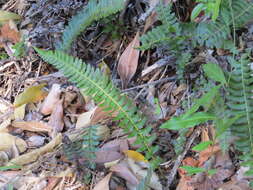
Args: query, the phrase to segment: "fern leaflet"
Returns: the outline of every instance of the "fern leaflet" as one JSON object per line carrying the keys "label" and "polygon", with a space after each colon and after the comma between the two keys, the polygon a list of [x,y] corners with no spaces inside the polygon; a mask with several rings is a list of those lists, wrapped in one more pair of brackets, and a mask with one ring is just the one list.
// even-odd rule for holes
{"label": "fern leaflet", "polygon": [[106,17],[115,13],[121,10],[124,6],[124,0],[99,0],[98,2],[95,0],[93,0],[88,2],[88,3],[82,11],[81,11],[71,19],[68,25],[65,29],[63,33],[62,39],[62,43],[57,45],[57,49],[63,51],[67,51],[70,47],[72,43],[79,34],[83,31],[93,22]]}

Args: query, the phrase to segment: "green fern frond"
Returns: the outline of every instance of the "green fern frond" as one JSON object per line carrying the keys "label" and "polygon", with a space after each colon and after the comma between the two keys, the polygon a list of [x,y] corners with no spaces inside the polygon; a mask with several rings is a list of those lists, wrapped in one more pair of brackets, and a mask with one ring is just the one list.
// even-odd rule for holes
{"label": "green fern frond", "polygon": [[83,31],[93,22],[106,17],[110,15],[114,14],[124,8],[124,0],[99,0],[98,2],[95,0],[93,0],[88,3],[82,11],[81,11],[71,19],[68,25],[65,29],[63,33],[62,39],[62,43],[57,45],[57,49],[62,51],[66,51],[70,48],[72,43],[82,31]]}
{"label": "green fern frond", "polygon": [[99,136],[97,134],[97,126],[90,126],[85,129],[86,134],[83,137],[83,146],[82,151],[84,154],[84,159],[85,157],[88,161],[89,168],[95,169],[95,163],[94,161],[96,157],[96,154],[95,154],[98,150],[97,146],[99,145]]}
{"label": "green fern frond", "polygon": [[[253,105],[252,92],[253,82],[252,71],[250,67],[250,61],[247,54],[243,54],[239,61],[233,60],[235,59],[230,58],[229,61],[231,65],[234,69],[232,73],[230,79],[228,92],[230,93],[226,96],[227,100],[227,104],[229,109],[228,113],[231,118],[236,116],[240,114],[242,115],[231,127],[232,135],[236,137],[237,139],[235,142],[236,147],[239,151],[243,152],[244,158],[245,156],[245,161],[249,161],[248,158],[252,160],[253,150]],[[253,162],[250,166],[253,172]]]}
{"label": "green fern frond", "polygon": [[192,35],[193,39],[197,41],[200,45],[204,45],[208,47],[225,48],[228,42],[228,40],[232,40],[232,28],[237,29],[244,26],[245,24],[253,19],[253,3],[248,1],[242,0],[224,0],[221,4],[221,8],[219,18],[215,21],[207,21],[199,23],[196,27],[196,29]]}
{"label": "green fern frond", "polygon": [[[142,43],[142,45],[139,49],[145,50],[154,47],[155,45],[162,44],[162,43],[167,44],[165,43],[172,45],[178,42],[176,41],[179,40],[181,36],[177,35],[181,32],[180,26],[174,13],[172,13],[170,5],[165,7],[161,4],[157,7],[157,11],[159,19],[162,23],[163,24],[153,29],[146,34],[141,37],[140,39]],[[174,36],[174,38],[171,37]]]}
{"label": "green fern frond", "polygon": [[99,69],[95,69],[91,66],[82,62],[81,60],[68,55],[62,52],[58,51],[45,51],[37,49],[36,50],[45,61],[53,65],[58,69],[63,72],[64,75],[69,78],[70,81],[74,83],[80,88],[82,92],[88,95],[93,97],[94,101],[107,110],[119,112],[115,119],[120,121],[120,127],[121,125],[127,134],[128,132],[130,137],[136,136],[137,138],[136,143],[142,146],[137,150],[146,153],[146,158],[153,160],[154,165],[157,164],[157,159],[154,158],[154,153],[158,150],[158,146],[150,146],[150,145],[156,137],[153,135],[149,135],[151,130],[151,126],[143,127],[147,121],[140,112],[138,112],[137,108],[126,96],[122,95],[118,89],[113,85],[108,77],[102,74],[102,73]]}

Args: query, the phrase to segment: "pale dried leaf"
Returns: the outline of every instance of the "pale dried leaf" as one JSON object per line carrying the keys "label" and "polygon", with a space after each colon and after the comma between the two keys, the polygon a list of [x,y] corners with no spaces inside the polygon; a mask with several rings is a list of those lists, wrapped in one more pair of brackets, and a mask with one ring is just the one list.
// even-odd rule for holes
{"label": "pale dried leaf", "polygon": [[26,104],[23,104],[22,106],[15,108],[14,113],[14,119],[17,120],[23,120],[25,116],[25,112]]}
{"label": "pale dried leaf", "polygon": [[119,75],[122,81],[122,85],[124,89],[128,84],[134,75],[136,71],[138,65],[138,61],[140,52],[140,50],[134,48],[136,48],[140,46],[139,36],[139,32],[137,32],[135,37],[131,43],[129,44],[120,57],[117,69]]}
{"label": "pale dried leaf", "polygon": [[53,151],[54,149],[55,148],[61,144],[62,140],[62,135],[60,132],[58,135],[47,144],[44,146],[38,149],[36,149],[28,153],[22,155],[9,161],[7,165],[8,166],[15,165],[22,166],[26,164],[28,164],[37,160],[40,156],[45,154],[46,153]]}
{"label": "pale dried leaf", "polygon": [[[138,179],[142,179],[146,177],[148,173],[148,172],[147,168],[144,168],[142,167],[136,162],[130,158],[128,158],[127,161],[132,171]],[[155,190],[161,190],[163,189],[161,184],[157,175],[153,170],[151,176],[150,180],[149,187],[153,188]]]}
{"label": "pale dried leaf", "polygon": [[58,100],[56,103],[56,104],[53,110],[49,120],[49,124],[53,129],[53,130],[57,135],[57,133],[62,131],[64,126],[63,115],[63,100]]}
{"label": "pale dried leaf", "polygon": [[110,190],[109,187],[109,183],[112,173],[112,172],[107,175],[97,184],[95,186],[93,189],[94,190]]}
{"label": "pale dried leaf", "polygon": [[76,129],[84,128],[90,125],[92,116],[94,113],[96,109],[97,108],[93,108],[92,110],[81,114],[81,115],[78,116],[76,124]]}
{"label": "pale dried leaf", "polygon": [[60,99],[61,89],[60,85],[58,84],[53,84],[51,89],[48,95],[45,99],[40,109],[40,112],[45,115],[48,115],[52,113],[54,107]]}
{"label": "pale dried leaf", "polygon": [[124,179],[133,185],[137,185],[139,184],[139,180],[136,177],[131,171],[128,167],[127,164],[128,163],[122,162],[118,164],[111,167],[110,170],[111,171],[115,172],[116,175]]}
{"label": "pale dried leaf", "polygon": [[52,131],[52,127],[45,123],[41,121],[13,121],[11,125],[16,128],[19,128],[23,130],[35,132],[45,132],[50,133]]}
{"label": "pale dried leaf", "polygon": [[18,148],[19,152],[23,152],[27,149],[27,145],[25,141],[22,139],[18,137],[11,135],[8,133],[6,133],[2,132],[1,134],[0,132],[0,137],[1,141],[0,146],[0,151],[4,151],[10,149],[15,143]]}

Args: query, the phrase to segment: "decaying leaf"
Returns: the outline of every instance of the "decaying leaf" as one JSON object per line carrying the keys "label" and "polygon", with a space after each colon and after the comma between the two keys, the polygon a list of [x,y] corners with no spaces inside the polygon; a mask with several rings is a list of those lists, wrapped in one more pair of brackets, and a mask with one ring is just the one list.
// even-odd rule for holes
{"label": "decaying leaf", "polygon": [[107,175],[97,184],[96,185],[93,189],[94,190],[110,190],[109,187],[109,183],[112,173],[112,172]]}
{"label": "decaying leaf", "polygon": [[122,162],[118,164],[111,167],[110,170],[111,171],[115,172],[116,175],[124,179],[128,182],[132,184],[132,185],[136,185],[137,186],[139,182],[139,180],[137,178],[132,172],[128,166],[126,162]]}
{"label": "decaying leaf", "polygon": [[25,116],[25,112],[26,104],[23,104],[23,105],[16,108],[15,108],[14,112],[14,116],[15,120],[23,120]]}
{"label": "decaying leaf", "polygon": [[[138,179],[142,179],[146,177],[148,173],[148,169],[146,168],[144,168],[138,164],[133,159],[129,158],[127,160],[128,164],[132,171]],[[161,190],[163,189],[158,177],[156,173],[152,171],[151,178],[150,177],[149,187],[150,187],[155,190]]]}
{"label": "decaying leaf", "polygon": [[134,75],[136,71],[138,63],[139,55],[140,51],[138,49],[134,49],[140,46],[139,36],[139,32],[138,31],[134,39],[133,40],[127,47],[124,51],[119,60],[118,66],[117,70],[120,77],[122,81],[122,87],[125,88],[128,84]]}
{"label": "decaying leaf", "polygon": [[62,131],[64,126],[63,115],[63,100],[58,100],[60,101],[57,101],[55,105],[52,113],[50,117],[49,124],[51,127],[52,125],[53,130],[57,133]]}
{"label": "decaying leaf", "polygon": [[0,137],[1,141],[0,146],[0,151],[4,151],[10,149],[13,145],[14,144],[16,145],[19,151],[19,152],[23,152],[27,149],[27,145],[25,141],[18,137],[11,135],[8,133],[6,133],[2,132],[1,134],[0,132]]}
{"label": "decaying leaf", "polygon": [[49,152],[53,151],[55,147],[57,147],[62,141],[62,135],[60,132],[58,135],[47,144],[44,146],[38,149],[36,149],[28,153],[22,155],[9,161],[7,165],[8,166],[16,165],[21,166],[28,164],[35,161],[42,155]]}
{"label": "decaying leaf", "polygon": [[11,125],[14,127],[19,128],[23,130],[35,132],[45,132],[50,133],[52,131],[52,127],[45,123],[40,121],[13,121]]}
{"label": "decaying leaf", "polygon": [[[6,23],[1,27],[1,33],[0,37],[1,37],[3,42],[7,42],[8,41],[14,43],[14,44],[20,41],[20,34],[16,27],[14,22],[12,21],[10,21]],[[4,46],[1,44],[0,42],[0,46]]]}
{"label": "decaying leaf", "polygon": [[84,128],[91,124],[91,120],[92,116],[94,113],[96,109],[97,108],[93,108],[93,109],[87,112],[85,112],[79,115],[77,119],[76,125],[76,129]]}
{"label": "decaying leaf", "polygon": [[28,88],[23,92],[16,97],[14,103],[14,107],[16,108],[23,105],[24,104],[30,103],[34,103],[39,101],[45,98],[47,94],[47,92],[42,89],[47,85],[44,83],[41,84],[36,86],[33,86]]}
{"label": "decaying leaf", "polygon": [[40,109],[40,112],[45,115],[48,115],[52,113],[54,107],[58,101],[59,101],[61,92],[61,88],[59,84],[53,84],[51,89],[48,95],[45,99]]}
{"label": "decaying leaf", "polygon": [[110,151],[100,150],[95,153],[96,155],[96,157],[95,162],[98,163],[102,164],[114,161],[120,159],[124,158],[122,157],[124,156],[120,153],[116,151]]}

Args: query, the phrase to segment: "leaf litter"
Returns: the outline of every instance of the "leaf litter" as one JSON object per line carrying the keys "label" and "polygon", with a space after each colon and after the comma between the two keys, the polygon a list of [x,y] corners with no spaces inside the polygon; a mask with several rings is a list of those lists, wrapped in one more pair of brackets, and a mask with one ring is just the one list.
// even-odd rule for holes
{"label": "leaf litter", "polygon": [[[0,137],[5,143],[0,143],[0,165],[14,167],[6,171],[0,171],[0,188],[12,183],[16,189],[118,189],[135,189],[138,185],[148,174],[148,163],[144,156],[136,151],[139,147],[134,144],[135,137],[129,139],[112,118],[117,114],[104,112],[99,106],[94,104],[91,97],[85,97],[74,87],[56,73],[50,74],[55,71],[33,56],[33,52],[29,50],[29,59],[14,59],[0,64],[0,71],[5,72],[6,76],[2,77],[3,84],[0,88],[0,114],[9,113],[0,119]],[[171,75],[172,68],[167,65],[169,73],[161,68],[155,68],[142,77],[138,69],[150,68],[163,54],[159,49],[149,52],[151,56],[144,64],[145,54],[136,49],[140,46],[138,27],[126,35],[127,40],[122,42],[124,50],[119,53],[118,49],[121,39],[114,40],[109,39],[103,40],[104,34],[93,39],[95,32],[89,31],[93,37],[80,40],[76,48],[76,53],[92,63],[98,63],[98,52],[103,54],[105,58],[101,62],[107,73],[114,73],[110,55],[118,54],[119,60],[117,69],[123,88],[144,83],[150,79],[159,81],[166,75]],[[246,169],[242,167],[236,172],[233,159],[227,152],[223,153],[218,143],[214,142],[204,150],[200,151],[189,150],[182,162],[182,166],[191,166],[195,168],[204,168],[205,171],[190,176],[183,168],[178,169],[179,178],[175,179],[180,182],[175,189],[180,190],[209,190],[218,188],[223,189],[250,189],[247,182],[248,178],[245,174]],[[0,11],[0,20],[4,22],[1,29],[1,38],[4,42],[2,45],[11,57],[14,51],[7,49],[20,40],[23,34],[17,29],[33,27],[31,34],[39,33],[37,37],[30,37],[43,47],[51,46],[52,36],[44,28],[53,23],[64,23],[61,19],[54,21],[56,9],[51,2],[44,3],[39,3],[29,8],[31,14],[22,21],[22,27],[12,21],[22,19],[18,15],[10,12]],[[152,105],[143,105],[149,112],[154,112],[154,121],[159,123],[175,115],[182,113],[181,104],[189,93],[189,86],[168,82],[141,88],[141,90],[131,90],[130,94],[141,108],[144,99]],[[79,138],[82,130],[88,129],[92,125],[97,125],[96,135],[99,140],[98,149],[95,153],[96,158],[92,160],[98,166],[91,171],[86,168],[84,157],[73,155],[76,159],[69,159],[61,148],[61,144],[71,143]],[[173,143],[176,133],[172,131],[157,130],[157,125],[153,125],[154,131],[158,136],[158,143],[162,148],[158,154],[165,160],[170,162],[162,163],[160,170],[151,173],[150,181],[147,188],[160,190],[164,184],[164,179],[169,172],[175,158],[173,151]],[[156,16],[154,10],[144,25],[146,31],[156,24]],[[51,23],[45,24],[43,19],[39,24],[30,23],[43,15],[52,19]],[[91,173],[90,181],[86,184],[80,179],[80,175]],[[212,141],[207,133],[202,131],[202,136],[201,142]],[[74,10],[80,6],[80,2],[73,1],[73,4],[67,4]],[[80,44],[94,50],[91,54],[80,48]],[[71,12],[67,7],[59,6],[59,10],[67,14]],[[62,27],[59,25],[52,34],[57,38]],[[94,46],[99,40],[103,47]],[[49,7],[48,12],[43,12],[43,7]],[[193,130],[189,130],[186,136],[188,138]],[[148,3],[155,4],[159,1],[154,0]],[[22,169],[13,169],[17,166],[22,166]],[[114,75],[113,81],[118,82]],[[218,80],[224,82],[224,77]],[[209,76],[217,73],[210,72]],[[15,12],[22,12],[21,8]],[[207,173],[214,169],[214,173]],[[141,12],[138,8],[136,12]]]}

